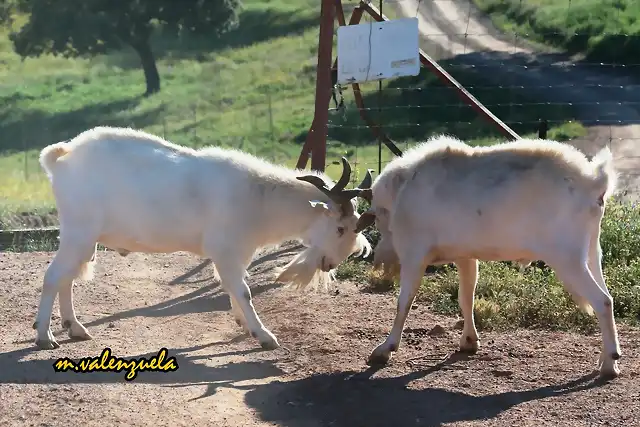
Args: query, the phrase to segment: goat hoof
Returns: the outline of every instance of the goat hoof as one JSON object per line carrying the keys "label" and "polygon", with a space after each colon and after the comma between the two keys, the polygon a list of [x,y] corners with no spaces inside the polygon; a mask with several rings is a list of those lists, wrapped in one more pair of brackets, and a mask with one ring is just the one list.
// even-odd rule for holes
{"label": "goat hoof", "polygon": [[460,348],[460,352],[471,355],[475,355],[477,352],[479,348],[479,342],[478,340],[474,341],[470,337],[466,336],[468,337],[464,337],[461,340],[459,348]]}
{"label": "goat hoof", "polygon": [[383,366],[387,364],[389,362],[390,358],[389,356],[376,354],[371,354],[373,355],[370,355],[367,361],[367,365],[372,366]]}
{"label": "goat hoof", "polygon": [[79,321],[75,320],[64,320],[63,323],[63,328],[67,329],[67,332],[70,339],[77,340],[81,340],[83,341],[92,339],[92,337],[87,330]]}
{"label": "goat hoof", "polygon": [[383,344],[374,350],[370,355],[367,361],[368,366],[373,366],[386,365],[389,361],[391,357],[391,351],[386,348]]}
{"label": "goat hoof", "polygon": [[36,347],[41,350],[51,350],[59,348],[61,346],[56,342],[58,341],[46,339],[44,340],[36,340],[35,343]]}
{"label": "goat hoof", "polygon": [[68,332],[68,335],[70,339],[80,341],[86,341],[91,340],[94,338],[85,330],[75,330],[71,328]]}
{"label": "goat hoof", "polygon": [[620,375],[620,371],[618,367],[619,366],[614,365],[609,369],[601,369],[599,372],[599,377],[604,380],[612,380],[616,378]]}
{"label": "goat hoof", "polygon": [[278,342],[274,339],[275,340],[269,340],[260,342],[260,344],[263,350],[268,350],[266,351],[274,350],[278,349],[280,347]]}
{"label": "goat hoof", "polygon": [[604,357],[602,353],[597,367],[599,371],[599,377],[604,380],[610,380],[615,378],[620,375],[620,371],[617,360],[610,358],[608,359]]}
{"label": "goat hoof", "polygon": [[469,355],[475,355],[477,352],[478,351],[478,347],[468,347],[466,348],[460,347],[460,352]]}

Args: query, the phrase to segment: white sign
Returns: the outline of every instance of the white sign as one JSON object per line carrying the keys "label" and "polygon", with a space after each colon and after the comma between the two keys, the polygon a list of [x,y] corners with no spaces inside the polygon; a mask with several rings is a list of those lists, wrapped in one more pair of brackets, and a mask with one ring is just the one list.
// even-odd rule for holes
{"label": "white sign", "polygon": [[337,31],[338,83],[342,84],[381,80],[402,76],[417,76],[420,70],[418,18],[403,18],[382,22],[376,22],[354,25],[340,26]]}

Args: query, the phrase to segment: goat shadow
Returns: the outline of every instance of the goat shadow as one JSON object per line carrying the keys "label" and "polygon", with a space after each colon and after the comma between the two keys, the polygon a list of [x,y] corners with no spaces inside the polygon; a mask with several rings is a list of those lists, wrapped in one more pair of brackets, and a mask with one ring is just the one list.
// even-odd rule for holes
{"label": "goat shadow", "polygon": [[602,385],[604,381],[593,373],[562,384],[546,386],[524,391],[513,391],[477,396],[462,392],[430,387],[420,390],[409,388],[408,384],[450,365],[464,356],[455,352],[450,358],[428,369],[416,371],[397,377],[371,378],[377,369],[370,368],[362,372],[345,372],[325,373],[288,382],[275,381],[269,384],[256,386],[245,395],[245,401],[248,407],[253,408],[262,420],[285,427],[332,426],[336,427],[413,426],[426,427],[447,425],[451,423],[491,419],[516,406],[526,402],[560,397]]}
{"label": "goat shadow", "polygon": [[[183,295],[151,305],[138,307],[111,314],[88,322],[84,322],[85,327],[89,328],[137,317],[157,318],[218,311],[229,311],[231,307],[228,295],[221,287],[215,275],[206,275],[208,266],[210,271],[213,267],[211,259],[204,259],[203,261],[185,273],[169,281],[167,285],[188,284],[198,284],[203,283],[203,285]],[[275,266],[266,264],[281,257],[285,261],[290,256],[295,255],[302,246],[294,244],[284,244],[274,251],[268,251],[254,258],[247,269],[248,273],[266,273]],[[283,286],[277,282],[262,280],[255,282],[249,280],[248,283],[251,288],[252,296],[254,297],[270,290]],[[66,336],[66,331],[62,329],[56,329],[51,332],[57,337]],[[15,342],[19,344],[33,343],[32,338]]]}
{"label": "goat shadow", "polygon": [[[237,386],[236,382],[259,380],[282,375],[283,371],[270,360],[244,361],[213,366],[203,363],[213,359],[235,355],[244,356],[265,351],[259,348],[253,348],[246,350],[237,350],[217,353],[192,354],[209,347],[223,346],[234,343],[237,339],[182,348],[168,348],[167,358],[175,357],[178,369],[172,372],[138,372],[133,382],[143,384],[153,384],[169,387],[207,386],[202,395],[190,400],[195,400],[214,395],[221,387],[245,389],[251,386]],[[65,384],[119,384],[126,383],[126,369],[121,372],[94,372],[86,374],[69,371],[63,372],[56,372],[53,367],[57,359],[28,359],[29,349],[24,348],[0,354],[0,363],[6,369],[0,370],[0,384],[44,384],[48,385]],[[127,356],[127,360],[156,357],[158,352]],[[277,352],[273,356],[277,358]]]}

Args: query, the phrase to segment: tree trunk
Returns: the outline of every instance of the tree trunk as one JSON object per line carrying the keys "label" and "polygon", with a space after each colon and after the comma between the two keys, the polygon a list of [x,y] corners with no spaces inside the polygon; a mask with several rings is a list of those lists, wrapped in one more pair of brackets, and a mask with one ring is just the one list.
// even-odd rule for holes
{"label": "tree trunk", "polygon": [[144,73],[146,82],[146,88],[145,97],[160,91],[160,76],[156,65],[156,61],[148,39],[139,41],[131,43],[133,48],[139,55]]}

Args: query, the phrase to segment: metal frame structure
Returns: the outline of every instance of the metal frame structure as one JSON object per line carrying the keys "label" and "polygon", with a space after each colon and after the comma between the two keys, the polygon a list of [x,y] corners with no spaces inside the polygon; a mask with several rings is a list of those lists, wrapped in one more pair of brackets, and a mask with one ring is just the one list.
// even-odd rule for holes
{"label": "metal frame structure", "polygon": [[[326,155],[326,144],[328,125],[328,114],[331,95],[337,68],[337,57],[332,64],[333,32],[336,18],[340,26],[347,25],[341,0],[321,0],[321,17],[319,38],[314,118],[302,149],[296,166],[301,169],[305,169],[311,154],[311,170],[325,171]],[[432,58],[420,49],[419,53],[422,66],[427,67],[445,83],[453,87],[462,99],[488,121],[494,124],[501,133],[511,140],[520,139],[519,135],[498,118],[472,95]],[[397,156],[403,153],[387,135],[382,128],[367,116],[360,88],[358,83],[352,83],[355,101],[362,119],[370,128],[375,136],[381,141]],[[381,22],[390,20],[381,11],[368,1],[361,0],[352,13],[348,25],[355,25],[359,23],[365,11],[376,21]]]}

